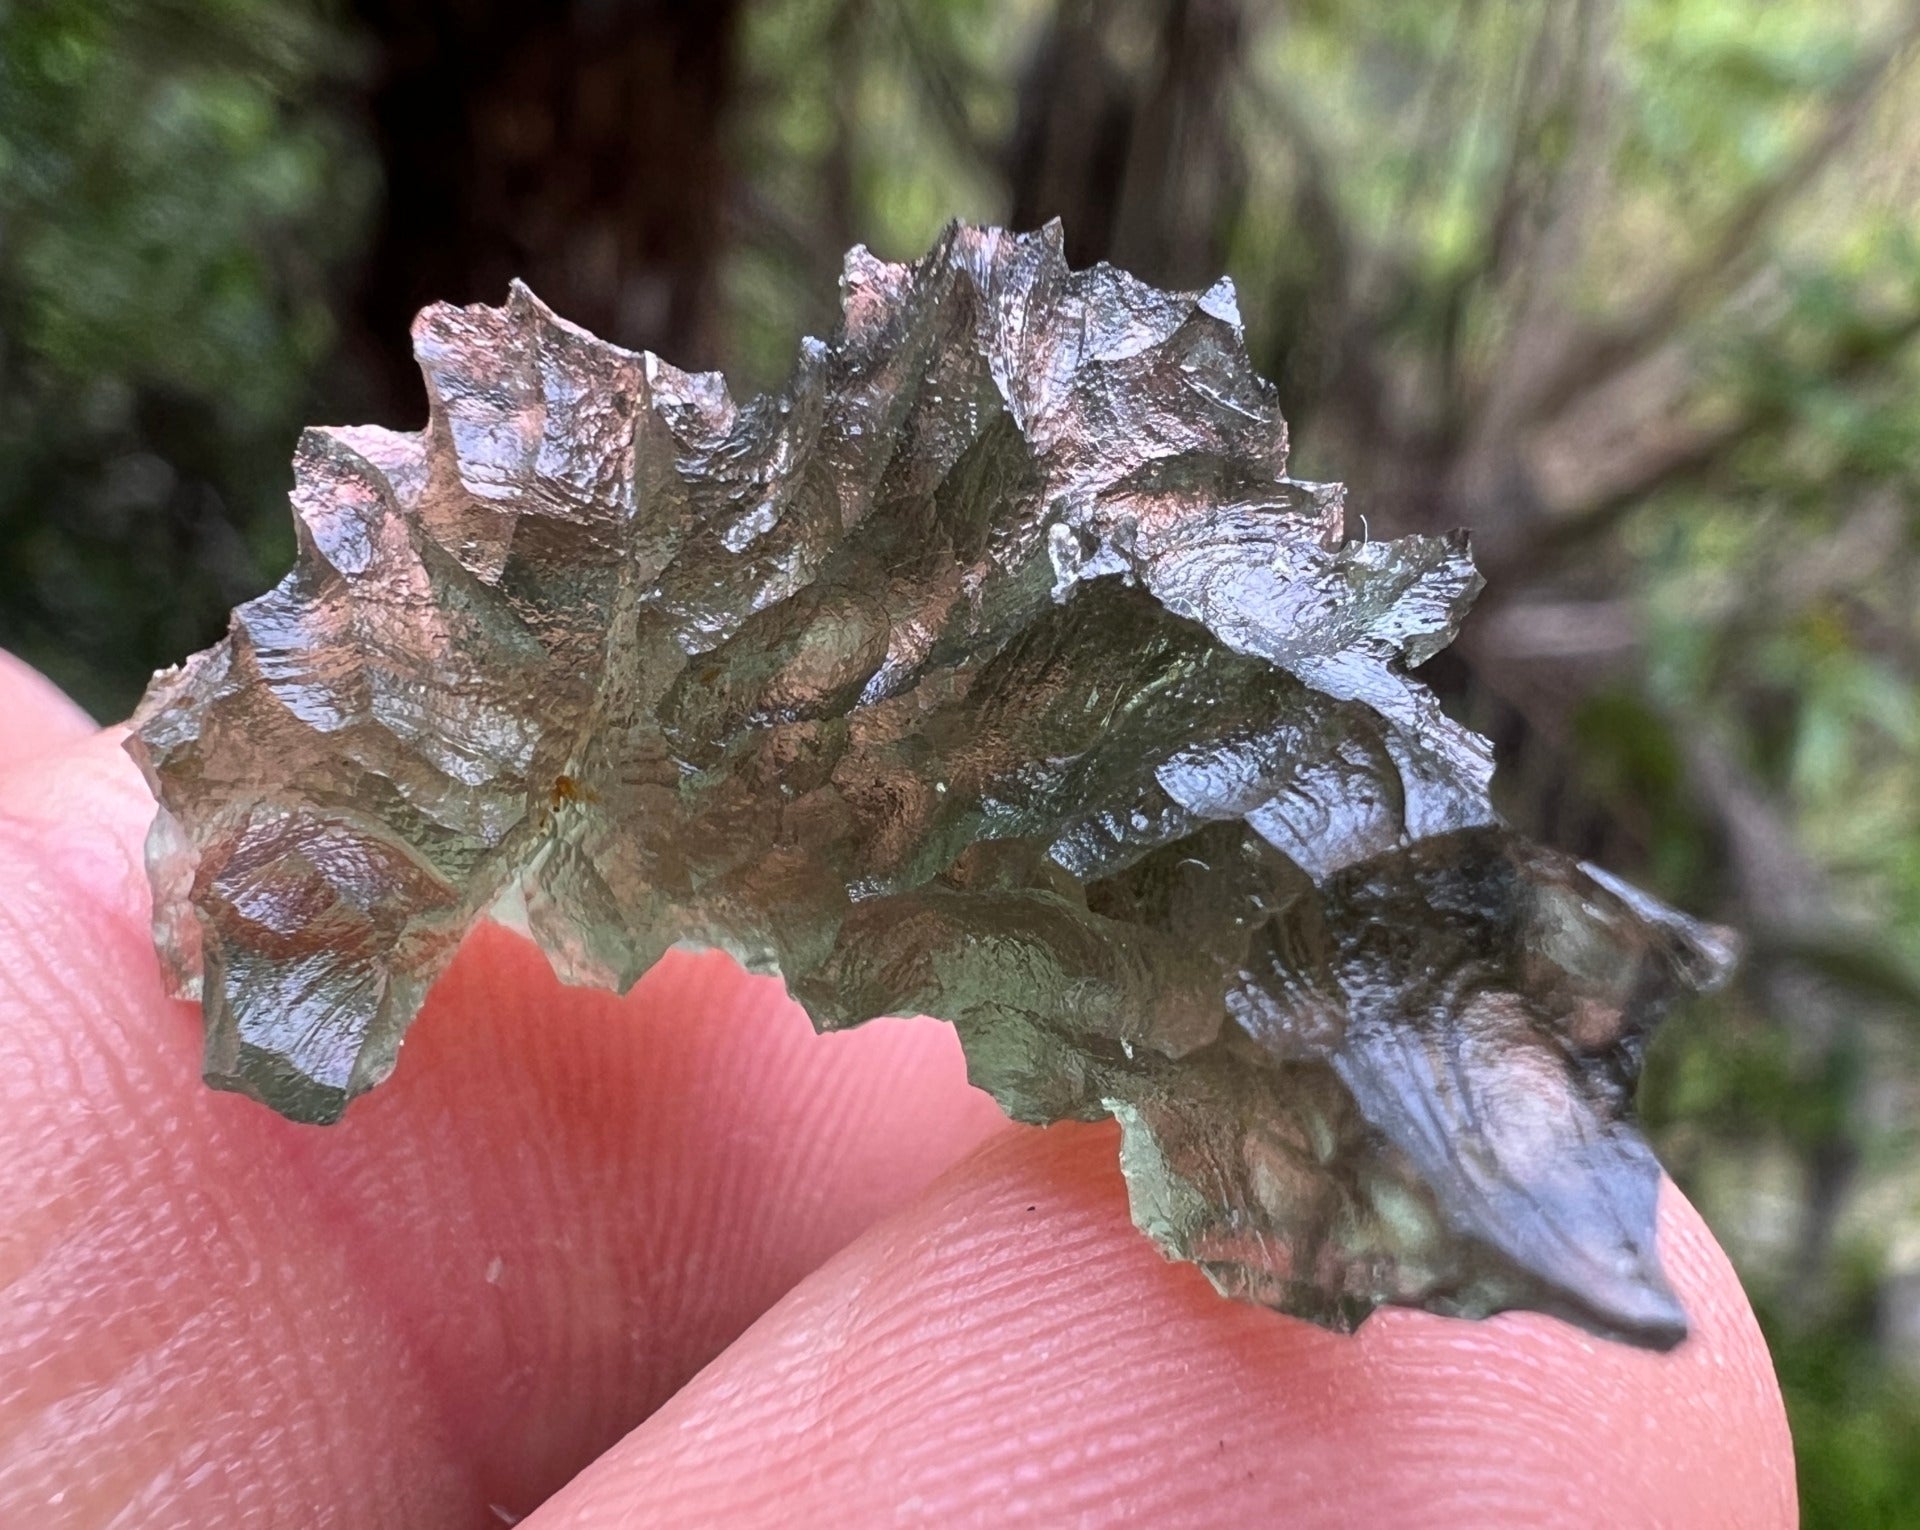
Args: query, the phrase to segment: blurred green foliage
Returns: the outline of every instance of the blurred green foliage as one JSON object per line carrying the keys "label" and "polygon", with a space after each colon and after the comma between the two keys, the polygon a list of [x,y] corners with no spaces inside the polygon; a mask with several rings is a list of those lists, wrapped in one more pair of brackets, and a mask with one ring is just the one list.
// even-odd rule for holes
{"label": "blurred green foliage", "polygon": [[275,501],[284,490],[288,450],[335,338],[333,274],[362,238],[373,176],[350,117],[325,98],[344,81],[353,53],[324,10],[281,0],[42,0],[0,6],[0,638],[108,716],[130,705],[141,670],[198,644],[232,601],[253,594],[292,546]]}
{"label": "blurred green foliage", "polygon": [[[1920,286],[1920,6],[1888,0],[1576,0],[1543,8],[1445,0],[741,0],[724,137],[730,163],[718,322],[736,378],[763,387],[785,372],[800,332],[830,327],[841,251],[859,240],[896,259],[921,250],[947,219],[1065,216],[1070,247],[1179,283],[1235,274],[1257,359],[1280,384],[1303,475],[1346,479],[1377,530],[1471,524],[1494,584],[1466,639],[1452,699],[1500,742],[1509,811],[1535,829],[1747,930],[1752,956],[1738,990],[1673,1022],[1651,1058],[1644,1108],[1672,1166],[1730,1248],[1762,1314],[1786,1387],[1810,1526],[1920,1525]],[[351,290],[380,209],[364,87],[384,40],[317,0],[0,0],[0,636],[107,716],[128,706],[145,671],[209,640],[226,610],[285,562],[284,466],[297,425],[352,389]]]}

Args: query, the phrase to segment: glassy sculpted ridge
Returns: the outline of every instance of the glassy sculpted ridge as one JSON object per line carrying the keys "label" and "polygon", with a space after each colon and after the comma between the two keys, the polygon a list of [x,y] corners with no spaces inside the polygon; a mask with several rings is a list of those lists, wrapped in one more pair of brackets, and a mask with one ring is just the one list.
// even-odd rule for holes
{"label": "glassy sculpted ridge", "polygon": [[297,566],[276,589],[236,610],[228,639],[154,680],[129,743],[161,803],[150,841],[158,942],[179,992],[204,1000],[208,1078],[304,1121],[329,1121],[392,1068],[408,1022],[468,928],[491,910],[524,923],[566,980],[624,989],[675,943],[719,947],[784,980],[821,1029],[922,1012],[957,1026],[974,1079],[1022,1121],[1117,1116],[1135,1220],[1224,1291],[1343,1328],[1384,1302],[1470,1315],[1526,1306],[1652,1346],[1685,1333],[1654,1248],[1658,1163],[1626,1120],[1647,1034],[1674,998],[1724,975],[1728,941],[1592,868],[1517,839],[1490,809],[1488,745],[1450,720],[1407,672],[1449,642],[1479,584],[1463,536],[1349,539],[1339,488],[1286,477],[1286,425],[1246,355],[1231,287],[1169,295],[1108,267],[1069,271],[1054,227],[1029,236],[957,226],[913,266],[848,255],[841,334],[806,342],[783,391],[736,404],[723,381],[597,341],[516,287],[505,308],[429,308],[414,329],[432,410],[426,430],[311,429],[296,453]]}

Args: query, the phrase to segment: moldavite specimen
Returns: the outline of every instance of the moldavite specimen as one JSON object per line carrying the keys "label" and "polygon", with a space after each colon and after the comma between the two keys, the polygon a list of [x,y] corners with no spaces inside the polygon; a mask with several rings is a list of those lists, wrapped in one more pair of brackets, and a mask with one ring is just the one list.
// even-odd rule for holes
{"label": "moldavite specimen", "polygon": [[229,639],[154,681],[129,744],[162,804],[150,841],[159,943],[182,993],[204,996],[208,1078],[305,1121],[328,1121],[393,1067],[404,1030],[466,931],[492,909],[523,920],[566,980],[624,989],[676,943],[719,947],[784,981],[822,1029],[927,1012],[957,1026],[974,1080],[1023,1121],[1117,1116],[1135,1218],[1168,1253],[1197,1262],[1223,1291],[1344,1328],[1383,1302],[1472,1315],[1527,1306],[1636,1343],[1671,1345],[1685,1324],[1655,1255],[1656,1160],[1625,1120],[1647,1033],[1675,995],[1721,977],[1726,938],[1503,828],[1488,803],[1489,751],[1406,674],[1448,642],[1479,584],[1463,536],[1348,539],[1339,488],[1285,477],[1286,427],[1245,353],[1232,288],[1169,295],[1108,267],[1069,272],[1058,237],[956,227],[914,266],[849,255],[840,335],[807,342],[783,392],[736,405],[722,381],[599,342],[516,287],[505,308],[429,308],[414,329],[432,408],[426,431],[310,430],[297,449],[298,565],[276,589],[236,610]]}

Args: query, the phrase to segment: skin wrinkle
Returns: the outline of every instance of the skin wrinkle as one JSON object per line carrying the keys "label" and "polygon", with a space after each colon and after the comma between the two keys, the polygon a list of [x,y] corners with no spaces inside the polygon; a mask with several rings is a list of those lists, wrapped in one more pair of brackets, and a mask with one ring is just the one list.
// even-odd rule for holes
{"label": "skin wrinkle", "polygon": [[[9,1186],[26,1213],[7,1219],[10,1231],[37,1225],[44,1235],[35,1246],[21,1239],[25,1259],[8,1262],[8,1299],[18,1305],[36,1288],[49,1288],[54,1299],[81,1300],[85,1294],[49,1281],[47,1269],[77,1252],[137,1242],[136,1235],[119,1231],[168,1208],[111,1193],[126,1183],[152,1179],[163,1144],[134,1130],[126,1111],[85,1109],[56,1124],[49,1116],[48,1101],[135,1100],[139,1093],[111,1048],[91,1044],[93,1025],[48,1026],[51,1015],[73,1016],[90,1011],[100,1017],[96,1025],[110,1024],[107,1008],[65,973],[44,963],[35,963],[42,981],[33,986],[30,1003],[20,1004],[21,963],[9,971],[8,982],[17,989],[7,1025],[0,1027],[0,1064],[11,1064],[17,1052],[33,1057],[35,1035],[47,1036],[55,1067],[28,1070],[30,1089],[3,1091],[9,1119],[37,1124],[37,1132],[15,1132],[9,1158]],[[50,1206],[42,1189],[57,1184],[61,1191]],[[18,927],[10,911],[0,914],[0,924]],[[86,1149],[76,1160],[75,1143]]]}
{"label": "skin wrinkle", "polygon": [[[12,1190],[33,1213],[0,1224],[0,1296],[4,1296],[43,1256],[64,1213],[82,1211],[87,1188],[62,1172],[64,1161],[53,1133],[43,1133],[12,1146],[8,1160]],[[0,1101],[57,1099],[56,1079],[62,1086],[81,1075],[75,1043],[65,1030],[56,1033],[43,1058],[37,1050],[12,1046],[13,1032],[0,1030],[0,1068],[9,1082],[0,1081]],[[26,924],[0,903],[0,937],[5,949],[23,949],[28,934]],[[0,879],[13,869],[0,846]]]}
{"label": "skin wrinkle", "polygon": [[[395,1301],[390,1286],[371,1278],[359,1253],[368,1239],[380,1237],[380,1232],[354,1216],[326,1191],[324,1178],[302,1152],[305,1143],[291,1142],[285,1156],[288,1181],[302,1186],[299,1204],[304,1217],[319,1232],[344,1269],[352,1290],[368,1309],[378,1314],[404,1351],[406,1368],[416,1379],[435,1421],[435,1432],[448,1442],[463,1442],[457,1447],[462,1479],[478,1485],[485,1476],[485,1460],[469,1434],[461,1429],[461,1411],[451,1377],[434,1364],[434,1358],[405,1306]],[[315,1396],[327,1393],[327,1377],[314,1378]]]}
{"label": "skin wrinkle", "polygon": [[[39,1436],[7,1441],[13,1491],[0,1490],[0,1501],[16,1501],[31,1483],[36,1459],[70,1483],[77,1469],[135,1484],[137,1471],[162,1472],[167,1462],[148,1451],[214,1432],[222,1415],[246,1412],[246,1397],[278,1398],[275,1415],[299,1436],[296,1457],[307,1475],[301,1497],[314,1502],[352,1492],[373,1475],[452,1487],[453,1478],[410,1399],[418,1395],[397,1352],[404,1348],[341,1289],[328,1290],[326,1250],[296,1243],[295,1259],[267,1269],[266,1279],[234,1288],[204,1277],[205,1259],[195,1259],[185,1231],[175,1226],[120,1245],[141,1249],[146,1264],[165,1263],[179,1273],[163,1287],[137,1295],[121,1270],[55,1270],[66,1280],[79,1314],[17,1311],[18,1321],[41,1320],[45,1336],[85,1335],[84,1350],[62,1343],[46,1352],[43,1396],[12,1400],[9,1411]],[[342,1369],[361,1376],[370,1428],[377,1417],[405,1445],[367,1466],[344,1459],[337,1410],[323,1423],[309,1399],[332,1399],[326,1377]],[[81,1413],[101,1425],[97,1431],[57,1422],[61,1412],[90,1395],[105,1401]],[[190,1287],[212,1288],[213,1297],[183,1320],[165,1315],[196,1300]],[[273,1449],[240,1433],[231,1445],[273,1457]],[[70,1373],[76,1355],[95,1356],[87,1378]],[[153,1428],[141,1424],[141,1408],[154,1411]],[[105,1310],[109,1325],[85,1318]],[[149,1201],[160,1198],[138,1187],[133,1193]]]}
{"label": "skin wrinkle", "polygon": [[[550,1229],[553,1209],[570,1204],[560,1154],[542,1151],[526,1156],[527,1188],[490,1219],[480,1211],[479,1187],[468,1178],[469,1160],[441,1132],[461,1125],[436,1098],[409,1121],[385,1113],[396,1134],[426,1137],[412,1154],[397,1155],[377,1139],[341,1164],[325,1140],[313,1144],[315,1159],[327,1159],[338,1184],[316,1174],[316,1192],[333,1206],[343,1245],[352,1251],[360,1277],[426,1345],[451,1425],[463,1438],[486,1439],[496,1411],[523,1417],[523,1438],[494,1442],[511,1454],[541,1455],[552,1448],[553,1413],[563,1408],[575,1428],[618,1404],[609,1376],[586,1341],[589,1333],[616,1325],[612,1309],[620,1293],[635,1288],[592,1222],[583,1229],[588,1247],[572,1232],[553,1230],[550,1261],[540,1263],[536,1236],[532,1253],[511,1243],[511,1227]],[[377,1238],[377,1207],[414,1203],[439,1207],[430,1262],[439,1268],[490,1267],[491,1257],[502,1259],[503,1283],[479,1303],[460,1303],[457,1325],[435,1320],[445,1294],[416,1276],[420,1250],[409,1247],[397,1257]],[[543,1123],[525,1118],[522,1097],[483,1082],[476,1086],[487,1094],[503,1093],[512,1108],[500,1124],[530,1141]],[[583,1109],[586,1156],[606,1161],[614,1156],[596,1111]],[[475,1467],[489,1493],[509,1499],[519,1496],[495,1460],[477,1459]],[[541,1356],[570,1381],[567,1398],[541,1397]],[[510,968],[490,985],[495,1005],[517,998],[518,974]],[[448,975],[447,1005],[460,1008],[471,982],[459,969]],[[476,1055],[489,1065],[497,1052],[485,1034],[468,1038]],[[422,1177],[430,1163],[467,1182],[427,1183]],[[415,1170],[412,1185],[397,1183],[396,1164]],[[508,1222],[503,1236],[479,1224]],[[515,1271],[515,1289],[503,1285],[508,1267]],[[558,1079],[550,1071],[539,1083],[551,1088]]]}
{"label": "skin wrinkle", "polygon": [[[536,1530],[690,1522],[719,1527],[788,1524],[1206,1524],[1265,1521],[1284,1510],[1289,1525],[1589,1525],[1601,1505],[1611,1523],[1761,1527],[1793,1524],[1792,1481],[1784,1418],[1754,1323],[1692,1211],[1670,1190],[1663,1210],[1669,1268],[1697,1323],[1697,1336],[1671,1357],[1627,1351],[1532,1314],[1466,1324],[1412,1312],[1383,1312],[1351,1340],[1220,1302],[1195,1272],[1161,1262],[1123,1224],[1123,1192],[1103,1166],[1113,1147],[1106,1127],[1013,1131],[956,1169],[915,1209],[881,1225],[796,1289],[728,1353],[531,1521]],[[988,1244],[1022,1246],[1026,1204],[1043,1204],[1058,1256],[997,1281]],[[838,1389],[831,1437],[789,1428],[791,1398]],[[1763,1471],[1716,1444],[1755,1436],[1769,1442]],[[850,1316],[844,1287],[864,1273],[864,1293]],[[955,1230],[944,1251],[927,1237],[934,1225]]]}
{"label": "skin wrinkle", "polygon": [[[550,1354],[541,1368],[562,1395],[529,1397],[511,1431],[488,1407],[498,1351],[452,1313],[431,1311],[442,1297],[365,1225],[341,1230],[368,1280],[401,1308],[404,1322],[434,1336],[433,1369],[449,1374],[464,1407],[457,1426],[468,1434],[504,1434],[491,1454],[543,1453],[526,1440],[562,1422],[578,1439],[575,1448],[608,1446],[706,1362],[784,1289],[853,1233],[867,1213],[858,1196],[843,1207],[822,1204],[820,1189],[786,1180],[779,1144],[805,1132],[829,1141],[866,1130],[874,1114],[871,1078],[863,1111],[833,1105],[835,1091],[802,1091],[806,1112],[778,1103],[764,1128],[742,1135],[707,1103],[705,1081],[732,1053],[689,1043],[710,1027],[743,1031],[784,1060],[780,1072],[810,1071],[826,1061],[798,1016],[763,984],[748,985],[715,957],[669,963],[625,1002],[597,994],[568,995],[581,1013],[563,1023],[579,1031],[553,1040],[577,1061],[572,1076],[588,1088],[563,1111],[535,1097],[528,1129],[543,1134],[545,1163],[557,1176],[523,1204],[483,1203],[496,1223],[522,1230],[528,1251],[504,1256],[508,1268],[539,1270],[539,1244],[557,1206],[585,1208],[568,1222],[570,1245],[544,1267],[548,1293],[526,1292],[536,1313],[574,1313],[556,1327],[574,1342],[561,1364]],[[361,1121],[458,1121],[437,1094],[513,1099],[506,1086],[485,1078],[493,1059],[513,1054],[512,1023],[495,1028],[471,1012],[454,1040],[430,1017],[408,1060],[426,1052],[433,1096],[388,1104],[375,1095],[355,1112]],[[485,967],[493,1013],[534,1012],[552,985],[539,954],[502,931],[476,936],[469,972]],[[624,1089],[617,1071],[597,1067],[600,1042],[653,1035],[667,1050],[659,1070],[638,1093]],[[353,1206],[378,1206],[391,1197],[382,1184],[388,1150],[369,1138],[347,1167],[333,1160]],[[649,1123],[644,1100],[678,1101],[684,1123],[663,1135],[646,1130],[673,1112],[657,1106]],[[459,1136],[414,1145],[414,1158],[428,1162],[461,1152]],[[444,1012],[473,1007],[458,965],[447,980]],[[921,1038],[900,1030],[880,1053],[927,1058]],[[984,1101],[957,1124],[970,1140],[998,1116]],[[708,1215],[683,1205],[690,1184],[710,1200]],[[632,1126],[610,1145],[601,1123],[624,1121]],[[690,1259],[724,1278],[687,1280]],[[732,987],[730,1014],[702,1011]],[[489,1129],[517,1134],[512,1113]],[[593,1213],[608,1204],[625,1208],[620,1219]],[[827,1171],[817,1181],[830,1189],[845,1172]],[[635,1333],[643,1335],[650,1358],[635,1355]],[[331,1133],[311,1138],[333,1157]],[[484,1266],[491,1256],[478,1248],[466,1261]],[[958,1056],[936,1052],[957,1076]],[[758,1087],[772,1093],[777,1081],[770,1071]],[[704,1166],[697,1176],[686,1171],[689,1156]],[[715,1208],[740,1207],[743,1215],[715,1215]],[[467,1204],[442,1185],[449,1206]],[[451,1260],[442,1238],[435,1262]],[[955,1139],[939,1162],[965,1145]],[[910,1156],[900,1171],[914,1182]]]}
{"label": "skin wrinkle", "polygon": [[[40,1411],[27,1438],[10,1444],[10,1454],[54,1466],[65,1458],[75,1442],[111,1434],[120,1442],[109,1471],[87,1485],[95,1488],[100,1510],[87,1520],[94,1523],[144,1496],[179,1467],[173,1452],[202,1450],[209,1435],[240,1445],[247,1436],[230,1426],[246,1409],[223,1405],[198,1421],[199,1440],[181,1441],[176,1422],[178,1403],[170,1394],[181,1376],[222,1372],[245,1366],[249,1347],[220,1313],[201,1312],[158,1344],[141,1344],[118,1374],[90,1387],[74,1390]],[[287,1413],[298,1439],[288,1457],[326,1462],[335,1455],[327,1430],[302,1409]],[[288,1330],[273,1336],[293,1349],[299,1371],[299,1333]],[[24,1515],[32,1503],[31,1493],[15,1492],[13,1507]],[[205,1356],[215,1355],[226,1363],[207,1365]],[[72,1512],[82,1506],[76,1501],[62,1505]],[[288,1389],[311,1396],[305,1387]]]}
{"label": "skin wrinkle", "polygon": [[[27,1278],[48,1285],[52,1308],[10,1290],[0,1347],[45,1351],[35,1392],[9,1396],[0,1428],[0,1503],[41,1512],[64,1484],[76,1484],[57,1506],[74,1523],[99,1523],[112,1508],[100,1495],[133,1501],[170,1467],[164,1455],[197,1407],[202,1431],[223,1416],[248,1413],[245,1397],[281,1397],[275,1416],[305,1440],[289,1451],[310,1476],[309,1498],[332,1479],[363,1487],[390,1473],[385,1492],[397,1505],[420,1499],[409,1483],[458,1491],[456,1476],[409,1411],[421,1388],[407,1373],[404,1338],[336,1282],[341,1271],[326,1242],[288,1213],[292,1195],[261,1218],[248,1203],[246,1168],[276,1156],[269,1141],[240,1148],[206,1119],[244,1104],[167,1084],[192,1076],[197,1027],[189,1008],[160,998],[152,962],[125,905],[144,903],[139,880],[88,873],[121,860],[89,841],[119,835],[113,794],[98,798],[101,814],[67,814],[52,852],[35,856],[32,808],[53,798],[26,766],[8,775],[5,806],[14,811],[8,846],[39,874],[26,882],[42,938],[0,978],[3,1048],[61,1058],[62,1088],[6,1089],[9,1165],[23,1146],[79,1191],[72,1220],[48,1222],[53,1241]],[[364,1404],[412,1446],[373,1475],[338,1460],[339,1413],[308,1402],[331,1397],[320,1376],[341,1366],[378,1378]],[[4,1199],[32,1192],[26,1178],[8,1172],[0,1182]],[[86,758],[46,768],[86,784]],[[89,1440],[99,1441],[90,1477],[75,1478]],[[279,1256],[251,1244],[270,1221]],[[84,975],[58,959],[67,950],[88,954]],[[175,1115],[154,1123],[150,1102],[177,1102]],[[48,1212],[30,1200],[7,1224]],[[194,1408],[181,1409],[181,1385],[198,1394]],[[262,1173],[256,1183],[273,1184],[287,1164]],[[270,1461],[272,1441],[247,1443]],[[149,1023],[165,1014],[180,1023],[170,1029]],[[83,1335],[85,1346],[59,1342],[60,1335]]]}

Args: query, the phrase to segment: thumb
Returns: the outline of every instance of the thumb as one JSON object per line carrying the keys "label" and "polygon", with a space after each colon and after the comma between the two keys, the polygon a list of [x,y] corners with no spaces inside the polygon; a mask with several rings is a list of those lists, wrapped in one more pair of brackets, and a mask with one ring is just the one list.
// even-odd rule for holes
{"label": "thumb", "polygon": [[1109,1126],[1010,1130],[802,1283],[676,1397],[534,1516],[538,1530],[665,1524],[716,1526],[1016,1525],[1561,1526],[1785,1527],[1795,1524],[1793,1465],[1782,1404],[1762,1338],[1728,1263],[1695,1213],[1670,1185],[1663,1201],[1663,1256],[1692,1319],[1692,1337],[1668,1356],[1628,1349],[1530,1313],[1470,1324],[1409,1311],[1383,1311],[1351,1339],[1219,1299],[1193,1268],[1164,1263],[1128,1223]]}

